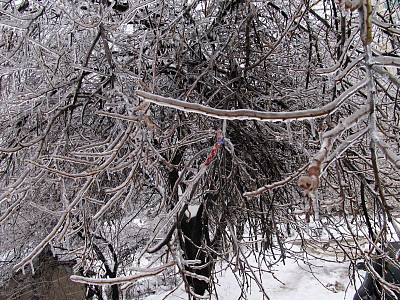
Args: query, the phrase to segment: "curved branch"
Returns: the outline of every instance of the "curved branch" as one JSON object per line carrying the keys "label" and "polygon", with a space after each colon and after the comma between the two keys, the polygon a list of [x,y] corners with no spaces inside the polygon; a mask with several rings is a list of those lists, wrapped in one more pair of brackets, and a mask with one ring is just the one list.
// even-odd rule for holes
{"label": "curved branch", "polygon": [[370,106],[371,105],[367,104],[348,117],[340,121],[337,126],[330,130],[326,132],[322,135],[322,144],[320,149],[313,157],[309,167],[307,176],[301,176],[298,181],[298,186],[307,192],[314,192],[318,189],[319,183],[319,179],[321,172],[322,164],[326,161],[327,157],[333,146],[333,143],[336,139],[341,133],[357,124],[358,120],[365,115],[370,111]]}
{"label": "curved branch", "polygon": [[139,279],[156,275],[162,272],[168,268],[174,266],[176,262],[171,262],[161,266],[153,268],[141,269],[140,273],[130,276],[124,276],[113,278],[92,278],[74,275],[70,276],[70,279],[75,282],[96,285],[112,285],[125,283],[134,281]]}
{"label": "curved branch", "polygon": [[247,192],[243,193],[244,198],[245,197],[251,197],[256,196],[268,190],[271,190],[284,185],[288,183],[294,179],[302,173],[309,165],[310,164],[306,164],[299,169],[293,174],[282,180],[271,184],[262,186],[262,187],[257,189],[257,190],[251,192]]}

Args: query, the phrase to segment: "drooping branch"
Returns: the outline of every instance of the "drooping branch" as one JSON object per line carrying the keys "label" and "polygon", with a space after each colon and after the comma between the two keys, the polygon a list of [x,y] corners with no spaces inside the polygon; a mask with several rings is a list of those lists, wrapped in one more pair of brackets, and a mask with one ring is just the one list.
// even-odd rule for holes
{"label": "drooping branch", "polygon": [[391,150],[389,145],[383,140],[379,133],[375,131],[371,135],[373,141],[377,144],[384,154],[387,159],[397,168],[400,169],[400,158],[395,152]]}
{"label": "drooping branch", "polygon": [[301,176],[298,181],[298,186],[307,192],[314,192],[318,189],[319,183],[319,177],[321,173],[322,163],[326,160],[328,155],[332,148],[334,140],[343,132],[353,126],[357,123],[359,119],[368,113],[370,109],[369,105],[366,105],[351,115],[344,119],[340,121],[338,125],[334,128],[326,132],[322,136],[322,144],[320,149],[313,157],[309,167],[307,176]]}
{"label": "drooping branch", "polygon": [[21,262],[14,266],[14,271],[18,271],[33,260],[44,248],[55,236],[61,228],[67,219],[68,216],[72,209],[74,209],[76,205],[80,202],[89,188],[93,182],[94,177],[90,177],[86,182],[75,198],[71,203],[67,209],[63,214],[56,225],[50,233],[24,258]]}

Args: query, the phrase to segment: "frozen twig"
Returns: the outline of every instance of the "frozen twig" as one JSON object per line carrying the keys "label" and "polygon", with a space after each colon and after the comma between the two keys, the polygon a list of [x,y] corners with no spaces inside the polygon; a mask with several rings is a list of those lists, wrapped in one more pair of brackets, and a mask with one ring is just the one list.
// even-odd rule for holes
{"label": "frozen twig", "polygon": [[[192,197],[192,196],[196,189],[199,179],[204,175],[207,168],[205,165],[202,165],[199,171],[189,182],[188,186],[185,191],[178,203],[174,207],[162,221],[160,225],[156,229],[154,234],[148,245],[149,246],[155,239],[159,234],[164,227],[169,223],[172,218],[178,215],[179,217],[182,213],[182,209],[185,210],[187,205]],[[162,246],[166,244],[167,239],[171,234],[167,234],[166,238],[165,238],[160,242],[151,248],[146,247],[147,252],[152,253],[158,251]],[[174,231],[176,224],[172,228]]]}
{"label": "frozen twig", "polygon": [[114,202],[119,199],[122,194],[125,190],[125,188],[124,188],[122,189],[121,189],[117,192],[116,193],[101,209],[93,216],[93,219],[96,220],[100,218],[106,211],[107,210],[111,207]]}
{"label": "frozen twig", "polygon": [[374,64],[388,66],[400,67],[400,59],[399,57],[385,56],[380,56],[378,57],[373,57],[371,63]]}
{"label": "frozen twig", "polygon": [[39,245],[34,248],[21,262],[14,266],[14,271],[18,271],[31,262],[44,248],[55,236],[59,230],[60,230],[67,218],[72,209],[79,203],[91,185],[94,179],[95,178],[91,177],[86,182],[75,198],[71,203],[68,208],[63,214],[56,225],[53,229],[39,244]]}
{"label": "frozen twig", "polygon": [[389,80],[399,88],[400,88],[400,82],[399,78],[389,72],[385,69],[379,66],[375,65],[373,65],[372,68],[374,71],[378,73],[384,77],[388,78],[388,80]]}
{"label": "frozen twig", "polygon": [[326,132],[322,135],[322,144],[320,149],[313,157],[309,167],[307,176],[301,176],[298,181],[298,186],[307,192],[314,192],[318,189],[319,183],[319,178],[321,171],[322,164],[326,159],[328,155],[332,148],[334,140],[344,131],[350,128],[356,124],[360,118],[368,113],[370,109],[370,105],[365,105],[357,111],[351,115],[344,119],[340,120],[337,126],[330,130]]}
{"label": "frozen twig", "polygon": [[[334,73],[338,71],[347,57],[348,57],[348,48],[353,45],[352,43],[354,38],[356,34],[356,32],[353,32],[351,36],[348,38],[346,43],[345,48],[341,56],[336,64],[330,67],[316,69],[316,74],[325,75],[332,73]],[[354,60],[356,61],[359,59],[358,58]],[[361,57],[362,58],[363,58],[362,54]]]}
{"label": "frozen twig", "polygon": [[343,141],[341,141],[339,146],[326,158],[323,169],[323,172],[328,168],[330,164],[338,158],[356,141],[362,136],[369,131],[368,127],[364,128],[364,129],[349,136]]}
{"label": "frozen twig", "polygon": [[[156,228],[155,232],[140,256],[142,256],[145,251],[152,253],[156,252],[162,247],[167,244],[173,233],[177,225],[175,222],[163,239],[158,243],[154,246],[150,248],[150,246],[159,234],[164,227],[170,222],[172,218],[178,216],[178,222],[185,211],[188,204],[192,198],[197,188],[198,183],[205,173],[209,165],[214,158],[216,153],[219,149],[221,143],[223,143],[223,139],[221,131],[217,129],[216,133],[217,141],[214,146],[210,154],[207,158],[205,162],[201,164],[198,173],[193,176],[188,182],[187,188],[184,193],[174,207]],[[186,171],[184,171],[178,179],[174,187],[172,194],[175,194],[179,183],[181,182]],[[198,155],[202,154],[209,149],[204,149],[197,154]],[[195,155],[185,169],[187,169],[188,165],[193,161],[196,156]]]}
{"label": "frozen twig", "polygon": [[290,182],[302,173],[309,165],[310,164],[306,164],[299,169],[294,173],[282,180],[271,184],[265,185],[263,187],[259,188],[256,190],[251,192],[247,192],[243,193],[244,198],[245,197],[251,197],[256,196],[268,190],[271,190],[282,186]]}
{"label": "frozen twig", "polygon": [[58,112],[49,120],[47,125],[42,134],[28,142],[24,143],[18,143],[18,146],[17,146],[13,148],[1,148],[0,146],[0,152],[10,153],[19,151],[20,150],[24,148],[26,148],[38,143],[45,139],[53,125],[56,119],[63,113],[69,109],[73,108],[75,106],[71,104],[63,107],[59,108]]}
{"label": "frozen twig", "polygon": [[8,218],[8,217],[11,213],[12,212],[16,209],[21,202],[26,196],[27,192],[25,192],[23,196],[18,199],[11,205],[8,208],[0,217],[0,223],[1,223]]}
{"label": "frozen twig", "polygon": [[384,154],[387,159],[397,168],[400,169],[400,158],[396,153],[391,150],[389,145],[383,140],[381,136],[378,132],[375,131],[371,133],[372,140],[377,144]]}
{"label": "frozen twig", "polygon": [[373,276],[382,286],[387,294],[393,299],[397,299],[397,297],[395,293],[392,291],[397,291],[395,292],[400,293],[400,287],[394,284],[389,282],[382,277],[369,262],[366,262],[365,266],[366,264],[367,269]]}
{"label": "frozen twig", "polygon": [[104,111],[97,111],[96,114],[103,116],[105,116],[119,119],[124,120],[131,121],[135,122],[139,120],[139,118],[135,116],[128,116],[115,113],[112,113]]}

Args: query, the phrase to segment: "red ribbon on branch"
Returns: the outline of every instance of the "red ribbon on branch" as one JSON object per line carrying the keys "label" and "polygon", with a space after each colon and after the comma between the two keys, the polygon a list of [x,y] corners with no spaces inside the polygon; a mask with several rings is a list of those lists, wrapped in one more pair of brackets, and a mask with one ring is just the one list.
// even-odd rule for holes
{"label": "red ribbon on branch", "polygon": [[216,154],[220,148],[220,145],[224,143],[224,139],[223,138],[221,129],[216,131],[216,136],[217,142],[215,143],[213,148],[210,154],[207,158],[205,162],[203,164],[204,166],[208,166],[214,158]]}

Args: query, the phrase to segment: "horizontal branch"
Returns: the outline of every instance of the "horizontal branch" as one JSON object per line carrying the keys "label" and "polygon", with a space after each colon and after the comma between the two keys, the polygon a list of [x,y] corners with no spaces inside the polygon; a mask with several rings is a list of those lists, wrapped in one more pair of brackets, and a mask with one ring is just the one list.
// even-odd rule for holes
{"label": "horizontal branch", "polygon": [[65,172],[55,169],[53,169],[44,165],[31,160],[26,160],[26,163],[29,164],[33,165],[39,168],[59,175],[64,177],[73,178],[83,178],[92,175],[92,173],[85,172],[74,174]]}
{"label": "horizontal branch", "polygon": [[138,117],[132,116],[126,116],[115,113],[113,113],[102,111],[97,111],[96,114],[104,116],[106,116],[119,119],[131,121],[138,121],[139,119]]}
{"label": "horizontal branch", "polygon": [[343,102],[365,86],[368,80],[365,79],[346,90],[346,91],[333,101],[319,108],[305,110],[282,112],[277,112],[259,111],[248,109],[228,110],[209,107],[201,104],[188,102],[171,98],[164,97],[143,91],[136,91],[137,96],[147,101],[163,106],[174,108],[182,111],[196,113],[220,119],[237,120],[281,121],[290,120],[302,120],[324,116],[336,110]]}
{"label": "horizontal branch", "polygon": [[372,61],[373,64],[388,66],[400,67],[400,59],[399,57],[385,56],[380,56],[378,57],[374,57]]}
{"label": "horizontal branch", "polygon": [[171,262],[158,267],[143,269],[137,274],[129,276],[124,276],[113,278],[93,278],[75,275],[70,276],[70,279],[75,282],[87,284],[98,285],[112,285],[125,283],[134,281],[143,278],[147,277],[154,276],[175,265],[175,262]]}

